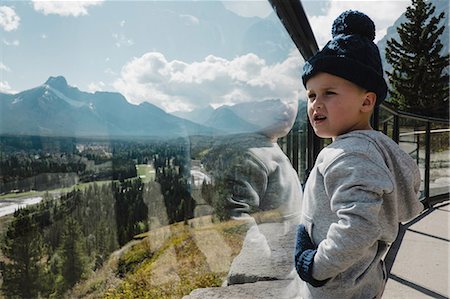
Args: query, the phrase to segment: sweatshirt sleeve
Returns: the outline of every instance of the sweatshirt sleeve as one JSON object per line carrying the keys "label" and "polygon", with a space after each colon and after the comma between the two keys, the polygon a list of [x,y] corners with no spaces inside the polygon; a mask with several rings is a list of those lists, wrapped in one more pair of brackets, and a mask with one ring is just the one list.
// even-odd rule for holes
{"label": "sweatshirt sleeve", "polygon": [[383,194],[392,192],[394,188],[391,177],[384,166],[375,163],[362,153],[351,153],[340,156],[331,163],[323,171],[325,190],[330,200],[331,210],[338,216],[338,221],[330,226],[326,237],[318,246],[317,253],[314,258],[313,275],[314,279],[323,280],[335,276],[349,268],[356,261],[367,254],[370,249],[377,241],[382,233],[379,222],[379,214],[383,201]]}

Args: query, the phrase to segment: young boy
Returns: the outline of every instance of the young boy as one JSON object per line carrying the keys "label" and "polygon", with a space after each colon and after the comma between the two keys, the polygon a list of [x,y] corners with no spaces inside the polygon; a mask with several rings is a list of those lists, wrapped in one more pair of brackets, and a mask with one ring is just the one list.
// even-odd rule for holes
{"label": "young boy", "polygon": [[332,138],[333,142],[321,151],[305,186],[301,222],[298,228],[295,255],[295,267],[301,279],[300,292],[302,298],[346,298],[359,298],[364,299],[381,298],[387,278],[382,258],[397,235],[399,222],[408,221],[422,211],[423,207],[418,200],[420,180],[419,170],[413,159],[400,149],[398,145],[385,135],[372,129],[370,125],[370,119],[373,109],[383,101],[387,92],[378,48],[373,42],[375,35],[375,25],[369,17],[357,11],[345,11],[334,21],[332,31],[333,37],[320,52],[306,62],[302,78],[308,94],[308,116],[315,133],[321,138]]}

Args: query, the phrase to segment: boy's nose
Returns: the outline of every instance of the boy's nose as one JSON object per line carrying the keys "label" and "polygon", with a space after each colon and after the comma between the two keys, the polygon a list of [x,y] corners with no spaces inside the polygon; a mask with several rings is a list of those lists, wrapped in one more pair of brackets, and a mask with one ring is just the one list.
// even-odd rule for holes
{"label": "boy's nose", "polygon": [[323,108],[323,103],[319,100],[316,98],[312,104],[313,105],[311,105],[313,109],[319,109]]}

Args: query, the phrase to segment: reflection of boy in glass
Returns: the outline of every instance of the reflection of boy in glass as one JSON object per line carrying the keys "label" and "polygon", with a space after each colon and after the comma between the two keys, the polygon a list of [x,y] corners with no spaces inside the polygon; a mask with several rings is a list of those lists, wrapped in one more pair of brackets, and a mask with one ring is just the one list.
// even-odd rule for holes
{"label": "reflection of boy in glass", "polygon": [[278,138],[285,136],[293,126],[297,113],[298,106],[297,101],[290,102],[278,100],[271,100],[256,103],[246,117],[246,121],[260,128],[256,131],[242,134],[230,135],[219,138],[205,159],[205,167],[214,179],[215,190],[221,194],[216,194],[212,204],[220,218],[238,217],[245,216],[251,213],[267,211],[278,211],[280,216],[288,218],[299,212],[301,193],[301,187],[297,175],[290,162],[277,143]]}
{"label": "reflection of boy in glass", "polygon": [[254,104],[250,112],[246,115],[245,120],[258,127],[257,131],[244,134],[229,135],[219,138],[203,162],[212,179],[212,185],[204,186],[204,198],[213,206],[216,216],[223,220],[231,218],[244,221],[247,225],[247,231],[242,249],[232,263],[228,278],[228,284],[236,284],[263,280],[286,279],[293,270],[293,243],[292,236],[299,221],[302,192],[298,176],[287,157],[277,143],[277,139],[286,135],[294,124],[298,107],[297,101],[288,102],[279,100],[271,100]]}

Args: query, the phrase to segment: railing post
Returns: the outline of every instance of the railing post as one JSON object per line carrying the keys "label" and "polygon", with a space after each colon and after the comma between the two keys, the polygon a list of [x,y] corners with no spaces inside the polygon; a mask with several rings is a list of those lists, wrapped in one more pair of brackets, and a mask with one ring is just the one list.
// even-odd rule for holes
{"label": "railing post", "polygon": [[292,162],[293,166],[297,173],[298,173],[299,169],[299,136],[300,132],[299,129],[299,125],[297,121],[294,125],[294,130],[293,128],[294,135],[293,133],[292,147],[293,155]]}
{"label": "railing post", "polygon": [[416,144],[416,163],[419,164],[420,159],[419,159],[420,139],[420,134],[417,134],[415,135],[417,139]]}
{"label": "railing post", "polygon": [[316,159],[319,153],[323,146],[323,142],[319,137],[315,135],[314,130],[308,120],[307,137],[307,145],[308,143],[307,152],[307,169],[305,175],[305,182],[309,174],[313,167]]}
{"label": "railing post", "polygon": [[383,124],[383,128],[382,130],[385,135],[388,135],[388,122],[384,122]]}
{"label": "railing post", "polygon": [[373,129],[378,131],[379,129],[379,113],[380,109],[378,105],[377,107],[374,108],[374,111],[371,118],[371,124]]}
{"label": "railing post", "polygon": [[292,144],[292,136],[296,134],[294,129],[293,127],[287,136],[286,141],[286,152],[288,157],[291,162],[291,164],[293,163],[293,159]]}
{"label": "railing post", "polygon": [[431,122],[427,120],[426,124],[425,145],[425,164],[424,183],[425,203],[427,208],[431,208],[430,201],[430,169],[431,147]]}
{"label": "railing post", "polygon": [[399,141],[399,136],[400,132],[399,125],[399,116],[396,114],[394,114],[393,118],[394,122],[393,125],[393,139],[398,145]]}

